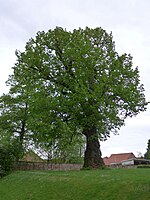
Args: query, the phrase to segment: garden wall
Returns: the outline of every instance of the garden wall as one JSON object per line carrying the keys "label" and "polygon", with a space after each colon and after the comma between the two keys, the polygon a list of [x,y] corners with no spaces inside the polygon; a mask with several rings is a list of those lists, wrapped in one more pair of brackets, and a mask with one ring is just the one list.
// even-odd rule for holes
{"label": "garden wall", "polygon": [[19,161],[17,165],[17,170],[80,170],[82,168],[82,164],[58,164],[42,162],[33,162]]}

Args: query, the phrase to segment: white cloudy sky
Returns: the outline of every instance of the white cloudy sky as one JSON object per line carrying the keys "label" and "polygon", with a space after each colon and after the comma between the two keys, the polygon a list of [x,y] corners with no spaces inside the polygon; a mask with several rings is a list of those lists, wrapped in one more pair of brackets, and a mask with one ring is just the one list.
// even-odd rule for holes
{"label": "white cloudy sky", "polygon": [[[145,92],[148,102],[150,99],[150,41],[150,0],[70,0],[0,0],[0,95],[7,92],[8,90],[5,85],[8,75],[12,73],[11,68],[14,64],[16,59],[14,53],[16,49],[23,50],[26,42],[32,37],[34,37],[36,32],[40,30],[46,30],[55,28],[56,26],[60,26],[70,30],[81,27],[83,28],[87,26],[94,28],[100,26],[108,32],[112,31],[116,45],[116,50],[120,53],[130,53],[133,57],[133,62],[134,66],[139,66],[141,81],[145,86]],[[101,147],[103,156],[108,156],[112,153],[133,152],[136,156],[138,151],[145,153],[148,139],[150,139],[150,105],[146,112],[139,114],[136,118],[127,119],[126,126],[122,127],[118,136],[113,136],[105,142],[101,143]]]}

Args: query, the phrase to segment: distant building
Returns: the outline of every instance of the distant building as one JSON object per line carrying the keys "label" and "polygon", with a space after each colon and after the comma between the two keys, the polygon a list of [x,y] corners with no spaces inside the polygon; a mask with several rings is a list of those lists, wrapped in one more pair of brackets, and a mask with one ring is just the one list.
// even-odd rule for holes
{"label": "distant building", "polygon": [[136,158],[134,154],[132,153],[121,153],[119,154],[113,154],[109,157],[104,157],[103,160],[106,166],[125,166],[140,165],[146,165],[150,164],[150,160],[148,159]]}
{"label": "distant building", "polygon": [[134,154],[132,152],[130,153],[125,153],[115,154],[111,154],[111,156],[109,157],[104,157],[103,160],[106,166],[117,165],[117,164],[121,164],[122,162],[123,161],[131,159],[135,159],[136,158]]}

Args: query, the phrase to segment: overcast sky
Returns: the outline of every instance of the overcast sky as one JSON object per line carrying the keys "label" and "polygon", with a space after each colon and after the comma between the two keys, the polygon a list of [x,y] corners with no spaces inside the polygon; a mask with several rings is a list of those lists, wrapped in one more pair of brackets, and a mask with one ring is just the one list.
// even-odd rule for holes
{"label": "overcast sky", "polygon": [[[133,67],[138,66],[140,71],[141,81],[145,87],[145,93],[148,101],[150,101],[150,20],[150,0],[70,0],[0,0],[0,95],[9,92],[5,85],[5,81],[8,79],[8,75],[12,73],[11,67],[13,67],[16,59],[15,54],[16,49],[23,51],[25,44],[30,38],[35,36],[36,32],[55,28],[56,26],[60,26],[69,30],[76,29],[80,27],[84,28],[87,26],[91,28],[101,27],[109,33],[112,31],[113,37],[116,45],[116,49],[119,54],[126,53],[130,53],[133,57]],[[122,127],[117,136],[112,135],[111,138],[106,141],[101,143],[102,156],[108,156],[113,153],[133,152],[136,156],[138,152],[145,153],[147,145],[148,139],[150,139],[150,107],[149,105],[147,111],[138,115],[137,117],[127,119],[125,127]]]}

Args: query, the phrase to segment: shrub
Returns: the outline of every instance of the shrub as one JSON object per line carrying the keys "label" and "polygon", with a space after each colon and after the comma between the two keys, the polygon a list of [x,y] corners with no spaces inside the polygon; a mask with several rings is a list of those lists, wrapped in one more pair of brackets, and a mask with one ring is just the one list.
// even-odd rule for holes
{"label": "shrub", "polygon": [[1,147],[0,145],[0,177],[2,177],[6,175],[13,170],[16,159],[13,153],[13,151],[11,147],[2,145]]}

